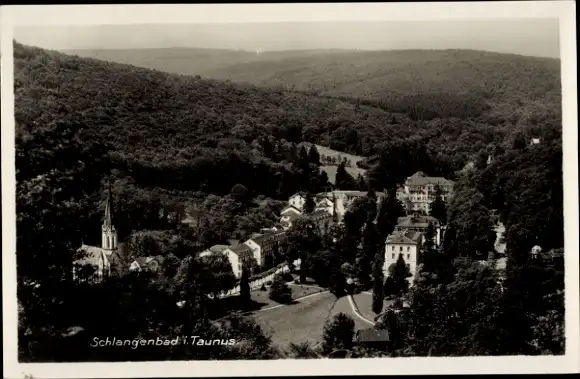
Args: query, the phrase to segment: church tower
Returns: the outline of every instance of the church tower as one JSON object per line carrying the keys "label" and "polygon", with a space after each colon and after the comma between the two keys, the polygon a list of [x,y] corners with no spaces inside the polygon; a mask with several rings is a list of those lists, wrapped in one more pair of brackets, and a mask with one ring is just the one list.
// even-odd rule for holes
{"label": "church tower", "polygon": [[104,219],[102,227],[102,248],[106,255],[111,255],[117,248],[117,232],[113,224],[112,209],[112,198],[111,183],[109,178],[109,185],[107,197],[105,206],[105,210]]}

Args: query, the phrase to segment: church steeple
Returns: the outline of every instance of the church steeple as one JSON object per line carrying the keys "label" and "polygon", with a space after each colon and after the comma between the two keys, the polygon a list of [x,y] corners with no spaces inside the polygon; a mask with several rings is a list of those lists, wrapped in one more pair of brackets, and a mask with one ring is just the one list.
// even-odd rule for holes
{"label": "church steeple", "polygon": [[106,201],[105,206],[105,210],[103,223],[102,228],[102,249],[105,250],[108,255],[112,254],[113,251],[117,249],[117,233],[115,228],[113,224],[113,215],[112,198],[111,181],[109,177],[108,189]]}

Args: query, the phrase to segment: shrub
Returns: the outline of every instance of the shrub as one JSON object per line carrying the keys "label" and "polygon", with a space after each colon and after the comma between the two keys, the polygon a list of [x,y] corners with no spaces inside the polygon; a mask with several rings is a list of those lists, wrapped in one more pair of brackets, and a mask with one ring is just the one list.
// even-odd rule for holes
{"label": "shrub", "polygon": [[271,286],[272,285],[272,281],[270,281],[272,280],[268,281],[267,280],[266,285]]}
{"label": "shrub", "polygon": [[264,284],[262,284],[260,288],[261,291],[266,291],[266,288]]}
{"label": "shrub", "polygon": [[287,303],[291,302],[292,298],[292,293],[290,288],[289,288],[281,275],[276,275],[270,289],[269,297],[270,299],[280,303]]}
{"label": "shrub", "polygon": [[295,279],[294,282],[296,284],[300,284],[300,281],[297,279]]}

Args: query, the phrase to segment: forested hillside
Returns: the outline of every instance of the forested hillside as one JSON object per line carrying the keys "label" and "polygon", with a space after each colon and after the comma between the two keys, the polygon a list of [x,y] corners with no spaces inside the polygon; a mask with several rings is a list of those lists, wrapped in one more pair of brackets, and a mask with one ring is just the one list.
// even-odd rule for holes
{"label": "forested hillside", "polygon": [[525,118],[540,104],[558,105],[560,96],[560,63],[558,59],[540,58],[470,50],[336,51],[310,51],[270,52],[258,54],[231,51],[229,55],[212,55],[215,64],[206,64],[207,58],[201,54],[202,49],[137,49],[133,50],[96,50],[74,51],[75,54],[172,72],[247,83],[268,87],[280,87],[334,97],[359,98],[393,111],[408,111],[409,115],[418,119],[428,119],[447,116],[476,117],[485,114],[495,120]]}
{"label": "forested hillside", "polygon": [[[459,72],[458,82],[447,82],[433,72],[432,86],[415,76],[412,87],[399,83],[400,94],[408,106],[394,109],[382,100],[325,97],[281,88],[271,89],[174,74],[62,54],[14,43],[15,84],[17,211],[17,248],[21,337],[33,344],[42,336],[76,321],[104,334],[104,327],[129,335],[178,335],[186,324],[196,333],[209,328],[219,336],[225,329],[198,322],[207,310],[205,293],[222,290],[211,274],[212,270],[188,255],[232,237],[241,238],[274,223],[288,196],[300,190],[315,192],[327,189],[328,178],[320,173],[321,155],[306,149],[302,141],[369,158],[358,165],[367,169],[371,191],[387,189],[391,199],[379,210],[376,229],[367,212],[375,212],[371,195],[358,204],[345,220],[345,229],[336,228],[339,244],[328,238],[312,249],[295,244],[287,251],[300,256],[322,286],[334,283],[344,262],[364,262],[366,279],[374,257],[382,258],[376,239],[391,232],[402,209],[392,194],[395,186],[417,170],[457,180],[454,196],[447,207],[448,227],[443,243],[444,259],[422,267],[425,281],[411,292],[414,314],[400,354],[414,355],[533,354],[563,352],[563,266],[552,267],[528,261],[529,249],[537,243],[547,250],[563,247],[561,144],[562,138],[558,75],[536,69],[546,61],[517,57],[506,69],[492,72],[493,64]],[[97,207],[110,172],[120,241],[136,245],[143,234],[163,246],[157,251],[174,262],[154,288],[130,278],[98,289],[95,295],[66,287],[61,279],[71,271],[72,252],[83,242],[98,244],[102,210]],[[265,358],[275,356],[259,330],[242,322],[228,331],[244,339],[255,339],[255,347],[239,352],[209,351],[202,353],[187,349],[162,356],[168,359]],[[505,292],[499,290],[494,270],[481,266],[479,260],[493,245],[494,209],[505,224],[509,261]],[[95,306],[113,310],[114,320],[104,326],[89,306],[82,306],[86,320],[69,311],[77,305],[75,298],[94,299]],[[192,306],[176,315],[170,307],[185,296]],[[143,354],[139,350],[128,355],[134,359],[160,358],[159,350]],[[89,354],[93,358],[122,359],[94,348]],[[422,91],[426,88],[450,91],[449,98]],[[193,228],[179,224],[184,214],[194,219]],[[483,67],[492,70],[468,80],[469,75]],[[296,243],[302,237],[299,227],[289,233]],[[48,343],[41,355],[53,355]],[[470,161],[473,169],[457,173]],[[540,273],[543,280],[526,287]],[[304,244],[316,238],[308,233]],[[532,137],[540,139],[538,144],[529,144]],[[58,302],[67,294],[68,302]]]}

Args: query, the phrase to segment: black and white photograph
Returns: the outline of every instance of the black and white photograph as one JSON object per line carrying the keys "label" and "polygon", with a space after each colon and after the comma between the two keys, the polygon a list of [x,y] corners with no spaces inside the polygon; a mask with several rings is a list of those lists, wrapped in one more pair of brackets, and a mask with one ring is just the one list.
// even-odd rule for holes
{"label": "black and white photograph", "polygon": [[[578,210],[575,6],[571,1],[544,2],[157,5],[13,6],[2,9],[2,158],[3,276],[5,351],[11,345],[9,378],[48,377],[47,366],[54,377],[129,376],[106,365],[128,362],[143,375],[179,376],[175,365],[194,362],[204,369],[181,372],[189,376],[289,375],[302,372],[357,373],[390,373],[529,372],[578,372]],[[464,360],[436,361],[444,357],[465,358],[463,371],[452,368]]]}

